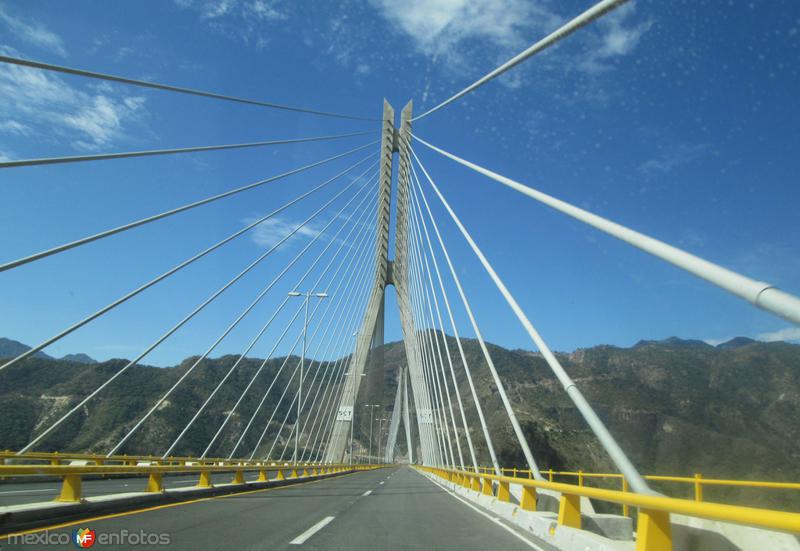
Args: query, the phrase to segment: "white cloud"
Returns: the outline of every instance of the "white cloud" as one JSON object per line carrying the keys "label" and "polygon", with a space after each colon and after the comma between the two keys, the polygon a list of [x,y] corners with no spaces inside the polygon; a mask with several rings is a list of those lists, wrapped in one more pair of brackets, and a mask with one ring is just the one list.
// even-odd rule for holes
{"label": "white cloud", "polygon": [[[298,227],[299,223],[293,221],[279,216],[275,216],[259,224],[249,232],[252,241],[260,247],[269,248],[275,245],[289,233]],[[314,226],[307,224],[298,230],[288,241],[292,241],[300,237],[307,238],[312,238],[317,235],[318,231]],[[249,225],[258,220],[251,218],[242,221],[244,225]]]}
{"label": "white cloud", "polygon": [[638,168],[646,174],[651,175],[657,173],[667,173],[678,167],[688,164],[708,153],[710,147],[706,144],[677,144],[663,148],[662,152],[656,156],[643,162]]}
{"label": "white cloud", "polygon": [[268,43],[268,37],[264,27],[264,23],[286,19],[286,14],[276,8],[277,0],[173,0],[179,8],[197,11],[201,19],[205,21],[211,29],[235,39],[254,45],[258,49],[264,49]]}
{"label": "white cloud", "polygon": [[653,22],[649,20],[636,24],[632,24],[628,21],[635,11],[635,3],[628,3],[595,22],[601,34],[588,35],[590,43],[582,60],[578,63],[578,67],[581,71],[592,74],[608,71],[611,67],[609,63],[613,58],[625,56],[631,53],[637,46],[641,38],[652,26]]}
{"label": "white cloud", "polygon": [[62,40],[58,35],[39,23],[34,21],[26,21],[20,18],[9,15],[0,4],[0,19],[11,32],[26,42],[41,48],[55,53],[63,57],[67,56]]}
{"label": "white cloud", "polygon": [[757,339],[768,342],[785,341],[796,341],[800,340],[800,327],[788,327],[772,332],[762,333],[757,336]]}
{"label": "white cloud", "polygon": [[286,19],[286,15],[278,11],[271,3],[264,0],[254,0],[245,4],[243,10],[245,14],[254,17],[259,20],[265,21],[270,20],[279,20]]}
{"label": "white cloud", "polygon": [[31,131],[30,127],[17,121],[12,119],[9,119],[4,121],[0,121],[0,133],[6,133],[19,135],[21,136],[30,135]]}
{"label": "white cloud", "polygon": [[423,53],[432,57],[445,57],[459,64],[465,62],[463,57],[465,45],[479,40],[487,41],[492,45],[504,50],[515,49],[533,41],[536,35],[553,28],[561,21],[560,17],[551,11],[542,3],[525,0],[410,0],[406,2],[398,2],[394,0],[371,0],[385,18],[414,40],[414,46]]}
{"label": "white cloud", "polygon": [[[116,93],[111,85],[100,85],[84,90],[68,84],[59,77],[43,71],[10,65],[0,72],[0,119],[5,120],[0,126],[0,134],[55,136],[68,140],[72,147],[81,150],[99,150],[125,139],[130,126],[141,125],[146,114],[144,97]],[[12,56],[16,53],[7,48],[0,47],[0,51]]]}

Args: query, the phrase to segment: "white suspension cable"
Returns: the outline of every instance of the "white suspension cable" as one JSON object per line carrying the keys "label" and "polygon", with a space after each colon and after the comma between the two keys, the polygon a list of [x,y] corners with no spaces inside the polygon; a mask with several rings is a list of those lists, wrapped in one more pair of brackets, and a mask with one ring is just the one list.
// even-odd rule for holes
{"label": "white suspension cable", "polygon": [[[439,405],[437,398],[437,389],[433,379],[430,364],[430,357],[426,337],[427,331],[424,322],[419,326],[415,320],[414,324],[417,329],[416,337],[418,341],[421,359],[423,387],[426,387],[429,393],[426,397],[431,405],[432,425],[437,445],[435,449],[439,452],[438,465],[441,466],[450,463],[447,452],[448,448],[442,428]],[[411,227],[409,222],[409,251],[410,293],[413,319],[422,321],[421,313],[421,300],[419,292],[419,283],[417,257],[417,252],[413,245],[413,241],[411,237]]]}
{"label": "white suspension cable", "polygon": [[[306,192],[300,195],[238,231],[182,262],[158,276],[67,328],[0,366],[1,370],[36,353],[87,324],[134,297],[149,288],[217,249],[247,232],[269,219],[323,188],[375,156],[373,153]],[[370,167],[376,166],[377,162]]]}
{"label": "white suspension cable", "polygon": [[[413,183],[410,184],[409,202],[414,217],[418,217],[419,221],[424,232],[426,244],[433,264],[445,306],[448,312],[455,339],[457,343],[470,387],[473,393],[473,399],[476,405],[479,417],[484,427],[484,434],[489,448],[494,448],[486,428],[482,411],[472,384],[471,377],[466,359],[461,346],[460,339],[450,308],[449,300],[446,293],[439,268],[423,214],[419,205]],[[444,330],[444,325],[437,299],[436,308],[439,325],[442,329],[445,351],[448,361],[451,376],[461,414],[462,422],[474,470],[478,473],[478,463],[469,427],[467,422],[465,410],[456,377],[451,355]],[[412,175],[415,179],[417,174],[414,174],[412,165]],[[434,291],[434,299],[437,296]]]}
{"label": "white suspension cable", "polygon": [[529,58],[554,45],[561,40],[596,19],[626,2],[628,0],[602,0],[531,46],[454,95],[434,107],[411,119],[412,122],[419,120],[433,113],[455,101],[489,81],[502,74]]}
{"label": "white suspension cable", "polygon": [[[492,360],[474,316],[448,252],[431,211],[422,188],[417,180],[417,188],[435,230],[450,271],[466,312],[480,345],[494,382],[512,426],[519,427],[516,417],[511,407],[500,379],[497,373]],[[514,432],[520,442],[520,446],[524,449],[527,445],[520,429]],[[502,472],[497,462],[497,458],[493,455],[492,459],[497,475],[502,477]],[[531,463],[535,464],[532,459],[532,454],[528,452],[531,456]],[[538,469],[531,469],[538,474]]]}
{"label": "white suspension cable", "polygon": [[[270,283],[245,312],[236,319],[220,337],[214,345],[215,346],[225,338],[232,330],[272,288],[300,259],[318,240],[360,194],[365,193],[362,202],[371,194],[365,192],[371,180],[367,180],[356,192],[331,218],[314,236],[304,247]],[[193,416],[163,456],[168,456],[218,392],[261,336],[263,332],[256,336],[213,390]],[[289,299],[286,297],[271,319],[275,318]],[[359,180],[355,179],[351,186]],[[319,260],[320,256],[315,262]]]}
{"label": "white suspension cable", "polygon": [[641,476],[585,398],[563,368],[502,281],[452,209],[412,149],[412,153],[436,194],[499,290],[539,350],[577,408],[614,463],[627,480],[635,492],[650,494],[654,493]]}
{"label": "white suspension cable", "polygon": [[[442,325],[438,302],[434,289],[430,266],[422,244],[421,230],[414,209],[411,198],[409,198],[409,208],[411,212],[412,232],[416,234],[415,241],[415,246],[420,256],[424,261],[425,267],[424,271],[427,276],[427,286],[424,282],[426,300],[428,307],[431,325],[441,372],[442,384],[445,389],[452,426],[461,469],[465,470],[464,461],[450,393],[445,372],[445,367],[433,312],[430,301],[434,302],[440,325],[441,331],[451,369],[452,365]],[[455,392],[460,403],[460,395],[454,379]]]}
{"label": "white suspension cable", "polygon": [[374,141],[362,146],[322,160],[231,190],[132,222],[92,235],[67,243],[0,265],[0,272],[8,270],[79,246],[153,222],[221,199],[243,192],[310,169],[346,156],[374,145],[378,141]]}
{"label": "white suspension cable", "polygon": [[[359,278],[361,282],[365,281],[368,271],[363,269],[368,258],[370,239],[363,239],[359,246],[360,250],[359,258],[366,259],[361,263],[360,274],[362,275],[353,277],[351,281],[356,282]],[[320,339],[320,344],[323,342],[329,342],[322,357],[329,357],[331,353],[331,346],[333,342],[337,342],[341,337],[341,328],[343,327],[340,323],[337,328],[338,332],[333,336],[332,340],[327,340],[328,332],[330,328],[330,323],[326,328]],[[315,434],[315,429],[317,418],[319,414],[319,409],[311,426],[311,434]],[[327,367],[326,371],[333,371],[338,367],[335,365],[333,370],[329,369],[330,361],[326,360],[320,368]],[[327,388],[323,395],[323,402],[327,404],[329,394]],[[352,298],[352,293],[349,283],[347,289],[343,292]],[[305,449],[301,458],[301,462],[305,456]],[[348,273],[352,264],[352,263],[352,261],[348,267]],[[314,354],[316,354],[319,349],[319,344]],[[366,237],[369,233],[365,233],[362,237]],[[301,432],[305,431],[305,424],[301,431]],[[353,288],[355,289],[359,288],[360,284]],[[347,302],[343,302],[342,305],[347,305]],[[361,245],[367,245],[366,249]],[[338,286],[336,291],[334,293],[335,295],[338,291]],[[349,316],[345,313],[345,319]],[[314,334],[316,336],[316,330]]]}
{"label": "white suspension cable", "polygon": [[[342,230],[350,224],[354,214],[360,210],[367,199],[377,194],[377,189],[372,193],[366,194],[362,200],[356,206],[339,229],[329,241],[326,246],[296,284],[294,286],[295,289],[302,285],[306,278],[332,245],[336,242]],[[228,412],[222,423],[210,441],[201,457],[205,457],[210,449],[217,439],[238,408],[245,396],[248,392],[261,372],[265,363],[256,371],[240,395],[233,407]],[[339,247],[327,264],[323,271],[311,287],[312,289],[316,289],[322,279],[327,273],[344,246],[348,241],[354,230],[360,227],[363,222],[365,214],[370,210],[365,208],[351,226],[348,233],[339,243]],[[289,297],[284,298],[287,302]],[[283,339],[283,334],[279,341]]]}
{"label": "white suspension cable", "polygon": [[[332,387],[331,392],[331,397],[336,399],[330,400],[330,409],[327,416],[323,415],[326,420],[324,428],[317,435],[322,438],[319,450],[314,460],[317,463],[320,459],[320,454],[330,446],[330,442],[333,434],[335,413],[338,409],[337,404],[340,404],[347,385],[344,384],[344,369],[342,369],[338,380],[339,390],[337,397]],[[355,306],[354,312],[345,334],[350,334],[358,328],[359,319],[363,319],[368,304],[371,281],[365,278],[360,286],[357,298],[353,303]],[[374,270],[376,264],[372,262],[367,265]],[[377,230],[373,237],[373,245],[377,238]],[[351,359],[355,353],[355,346],[351,351]],[[365,275],[372,275],[371,271],[367,270]],[[316,446],[317,438],[315,437],[313,446]],[[325,446],[321,445],[324,440]]]}
{"label": "white suspension cable", "polygon": [[319,214],[341,195],[353,186],[357,180],[354,180],[302,223],[295,228],[271,248],[261,255],[237,275],[204,301],[191,312],[160,337],[135,358],[114,374],[44,431],[17,453],[21,454],[28,451],[68,418],[81,409],[84,405],[118,377],[138,362],[184,325],[214,300],[243,277],[305,225]]}
{"label": "white suspension cable", "polygon": [[[277,374],[255,409],[247,425],[240,436],[229,457],[232,458],[255,419],[277,378]],[[370,242],[362,238],[368,234],[364,233],[362,237],[361,243],[350,249],[355,252],[350,259],[345,273],[353,273],[349,271],[355,258],[360,258],[367,254],[368,249],[365,249],[363,245]],[[344,258],[331,278],[331,281],[338,281],[337,286],[331,296],[338,296],[338,292],[345,279],[337,279],[340,270],[345,264]],[[333,301],[327,301],[325,309],[322,315],[322,319],[326,319],[327,313]],[[324,340],[328,330],[327,326],[322,338]],[[325,291],[327,294],[330,286],[328,286]]]}
{"label": "white suspension cable", "polygon": [[445,459],[451,468],[456,468],[451,439],[444,409],[444,401],[439,378],[436,360],[434,353],[431,335],[432,328],[428,329],[430,321],[425,314],[425,307],[429,305],[427,298],[424,294],[421,261],[421,252],[417,246],[413,218],[410,218],[409,226],[411,241],[411,247],[414,252],[412,266],[415,273],[415,289],[418,302],[417,306],[419,318],[424,329],[421,335],[426,356],[429,373],[429,378],[432,382],[433,389],[439,423],[439,430],[444,433],[445,441],[445,453]]}
{"label": "white suspension cable", "polygon": [[[337,333],[330,343],[329,342],[324,355],[323,356],[328,357],[330,353],[330,346],[334,343],[338,345],[338,349],[341,350],[344,341],[342,332],[346,324],[342,324],[337,327]],[[281,428],[276,436],[273,446],[273,448],[288,418],[291,408],[285,417]],[[280,458],[282,460],[287,449],[288,445],[290,439],[286,439]],[[296,419],[295,426],[290,433],[290,435],[301,428],[299,419]],[[316,356],[323,341],[321,339],[313,355]],[[318,361],[318,366],[315,374],[315,378],[319,372],[323,363]],[[305,399],[300,406],[301,411],[304,409],[308,396],[306,395]],[[352,305],[350,308],[350,312],[356,313],[358,310],[353,310]],[[339,361],[336,362],[334,369],[338,369]],[[331,362],[324,362],[325,365],[329,365]],[[348,316],[352,318],[352,314]],[[347,319],[348,315],[344,317]],[[354,303],[350,302],[351,305]]]}
{"label": "white suspension cable", "polygon": [[429,148],[465,166],[552,208],[676,266],[721,288],[726,291],[743,299],[760,308],[796,324],[800,324],[800,298],[784,291],[768,283],[754,280],[651,237],[604,218],[515,181],[443,150],[413,135],[413,138]]}
{"label": "white suspension cable", "polygon": [[279,104],[275,103],[232,96],[190,88],[171,85],[91,71],[2,55],[0,58],[0,62],[21,66],[108,81],[127,84],[142,87],[203,97],[257,106],[337,118],[366,121],[379,121],[379,119],[316,110]]}
{"label": "white suspension cable", "polygon": [[371,134],[375,131],[361,132],[333,135],[252,142],[231,144],[165,149],[125,152],[44,158],[0,161],[0,169],[34,166],[108,160],[154,156],[226,150],[251,148],[332,140]]}
{"label": "white suspension cable", "polygon": [[[291,378],[286,384],[279,400],[274,409],[270,418],[265,425],[263,430],[250,456],[251,461],[254,456],[255,456],[256,452],[260,446],[273,419],[275,414],[280,406],[294,376],[294,373]],[[332,316],[329,324],[334,322],[335,318],[337,325],[341,322],[342,312],[338,312]],[[354,275],[351,271],[347,288],[349,289],[351,282],[354,281]],[[298,362],[295,372],[299,369],[299,363]],[[311,335],[313,340],[316,331]],[[342,294],[348,294],[347,290]],[[340,304],[346,304],[343,300]]]}

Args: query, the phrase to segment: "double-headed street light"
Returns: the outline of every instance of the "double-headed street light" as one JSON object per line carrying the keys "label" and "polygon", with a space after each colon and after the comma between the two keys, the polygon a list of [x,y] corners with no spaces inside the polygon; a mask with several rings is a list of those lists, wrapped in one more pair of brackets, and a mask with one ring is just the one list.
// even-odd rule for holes
{"label": "double-headed street light", "polygon": [[301,410],[302,394],[302,389],[304,374],[304,365],[307,346],[308,308],[310,298],[314,297],[322,299],[328,297],[328,293],[315,293],[311,291],[303,293],[295,291],[288,292],[289,297],[304,297],[304,307],[305,313],[303,331],[303,341],[300,368],[299,388],[297,398],[297,409],[295,435],[295,445],[293,463],[296,465],[298,461],[299,439]]}

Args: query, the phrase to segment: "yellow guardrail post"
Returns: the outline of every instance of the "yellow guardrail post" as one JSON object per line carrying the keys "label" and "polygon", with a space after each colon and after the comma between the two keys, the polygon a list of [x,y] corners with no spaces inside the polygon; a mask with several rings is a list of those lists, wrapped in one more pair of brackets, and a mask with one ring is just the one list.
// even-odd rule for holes
{"label": "yellow guardrail post", "polygon": [[578,485],[582,487],[584,484],[584,479],[583,472],[584,471],[580,470],[578,472]]}
{"label": "yellow guardrail post", "polygon": [[536,492],[535,488],[526,486],[522,486],[522,494],[521,498],[520,505],[523,510],[532,511],[537,511]]}
{"label": "yellow guardrail post", "polygon": [[210,471],[201,471],[198,484],[198,487],[205,488],[212,488],[213,486],[211,478],[211,474]]}
{"label": "yellow guardrail post", "polygon": [[298,478],[298,473],[296,468],[292,468],[290,474],[291,475],[287,478],[293,479],[291,478]]}
{"label": "yellow guardrail post", "polygon": [[81,476],[77,474],[72,474],[70,475],[65,475],[63,478],[62,486],[60,494],[56,501],[63,502],[81,502],[82,483]]}
{"label": "yellow guardrail post", "polygon": [[482,481],[482,493],[483,495],[494,496],[494,494],[492,486],[492,482],[491,480],[487,478],[483,478]]}
{"label": "yellow guardrail post", "polygon": [[694,497],[695,501],[703,502],[703,497],[702,476],[699,472],[694,475]]}
{"label": "yellow guardrail post", "polygon": [[643,509],[639,509],[637,528],[637,532],[636,551],[672,551],[672,545],[670,517],[668,512]]}
{"label": "yellow guardrail post", "polygon": [[266,469],[261,469],[257,472],[259,473],[258,475],[257,482],[266,482],[269,480],[268,478]]}
{"label": "yellow guardrail post", "polygon": [[[630,509],[628,505],[623,503],[622,508],[622,515],[626,517],[630,517]],[[624,492],[628,492],[629,490],[628,483],[624,476],[622,478],[622,491]]]}
{"label": "yellow guardrail post", "polygon": [[242,470],[235,470],[234,472],[234,476],[232,482],[234,484],[244,484],[245,482],[244,474]]}
{"label": "yellow guardrail post", "polygon": [[50,464],[53,465],[59,465],[61,462],[59,458],[58,460],[57,454],[58,456],[58,452],[53,452],[53,455],[50,460]]}
{"label": "yellow guardrail post", "polygon": [[498,486],[497,499],[504,502],[510,502],[510,484],[504,481],[500,481]]}
{"label": "yellow guardrail post", "polygon": [[554,474],[552,469],[550,469],[549,468],[548,473],[549,482],[553,482],[553,474]]}
{"label": "yellow guardrail post", "polygon": [[149,493],[156,493],[163,492],[164,490],[162,482],[162,473],[158,472],[152,472],[149,476],[145,491]]}
{"label": "yellow guardrail post", "polygon": [[560,498],[558,518],[558,524],[561,525],[579,529],[581,528],[580,496],[562,493]]}
{"label": "yellow guardrail post", "polygon": [[477,476],[471,476],[470,479],[470,486],[473,491],[480,492],[481,490],[480,478]]}
{"label": "yellow guardrail post", "polygon": [[279,481],[285,480],[285,477],[283,471],[279,469],[275,478],[275,480],[281,480]]}

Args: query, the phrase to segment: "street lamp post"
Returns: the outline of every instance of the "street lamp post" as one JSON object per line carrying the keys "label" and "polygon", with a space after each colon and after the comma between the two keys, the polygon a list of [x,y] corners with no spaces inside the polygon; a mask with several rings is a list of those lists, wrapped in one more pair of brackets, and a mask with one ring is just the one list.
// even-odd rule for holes
{"label": "street lamp post", "polygon": [[302,389],[304,374],[304,365],[307,345],[308,309],[310,298],[313,296],[322,299],[328,297],[327,293],[315,293],[311,291],[303,293],[292,291],[287,294],[291,297],[304,297],[304,316],[303,337],[302,352],[301,356],[299,385],[297,399],[297,411],[295,425],[295,445],[293,463],[297,466],[298,459],[299,441],[302,393]]}
{"label": "street lamp post", "polygon": [[370,407],[370,430],[369,435],[368,458],[368,462],[372,460],[371,452],[372,442],[372,435],[374,415],[373,412],[375,407],[379,407],[381,404],[365,404],[365,407]]}
{"label": "street lamp post", "polygon": [[378,447],[378,457],[380,461],[381,455],[381,448],[383,436],[383,422],[387,420],[386,418],[382,418],[378,419],[379,420]]}
{"label": "street lamp post", "polygon": [[[349,446],[350,453],[349,462],[351,466],[353,462],[353,440],[354,432],[355,412],[355,408],[354,406],[351,418],[351,428]],[[351,371],[344,374],[345,377],[351,375]],[[367,375],[362,373],[360,376],[363,377]]]}

